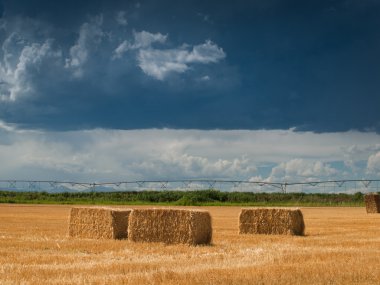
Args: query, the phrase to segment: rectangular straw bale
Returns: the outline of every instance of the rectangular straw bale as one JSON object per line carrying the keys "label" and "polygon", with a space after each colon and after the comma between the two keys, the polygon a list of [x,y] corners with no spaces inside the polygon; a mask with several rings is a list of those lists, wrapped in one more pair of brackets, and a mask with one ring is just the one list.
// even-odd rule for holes
{"label": "rectangular straw bale", "polygon": [[192,245],[203,244],[210,244],[212,237],[212,230],[211,217],[208,211],[176,209],[156,209],[134,209],[131,214],[129,219],[128,236],[129,240],[136,242],[162,242],[168,244],[178,244],[180,243]]}
{"label": "rectangular straw bale", "polygon": [[365,195],[365,201],[366,209],[367,213],[380,213],[380,195],[379,195],[376,193],[369,193]]}
{"label": "rectangular straw bale", "polygon": [[132,210],[130,209],[117,209],[101,207],[91,208],[81,208],[72,208],[70,213],[69,230],[69,236],[77,238],[106,239],[122,239],[128,237],[128,222],[129,216]]}
{"label": "rectangular straw bale", "polygon": [[279,208],[247,208],[241,210],[239,217],[239,234],[270,234],[293,235],[304,235],[305,226],[302,213],[299,209]]}

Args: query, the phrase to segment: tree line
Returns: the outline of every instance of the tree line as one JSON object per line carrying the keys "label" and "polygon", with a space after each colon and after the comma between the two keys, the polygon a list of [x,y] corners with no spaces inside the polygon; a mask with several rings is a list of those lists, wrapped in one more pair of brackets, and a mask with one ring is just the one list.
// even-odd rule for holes
{"label": "tree line", "polygon": [[153,204],[194,206],[201,205],[253,205],[263,206],[267,205],[302,206],[364,206],[364,194],[360,192],[354,194],[340,193],[264,193],[242,192],[226,192],[215,190],[199,190],[197,191],[134,191],[112,192],[64,192],[60,193],[36,192],[0,191],[0,203],[69,204]]}

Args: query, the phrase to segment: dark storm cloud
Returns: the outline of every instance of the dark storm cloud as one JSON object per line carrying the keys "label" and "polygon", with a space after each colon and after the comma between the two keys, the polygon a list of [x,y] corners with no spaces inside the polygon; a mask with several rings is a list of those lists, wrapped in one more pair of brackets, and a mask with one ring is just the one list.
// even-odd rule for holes
{"label": "dark storm cloud", "polygon": [[148,128],[247,129],[287,129],[292,127],[319,132],[355,129],[380,131],[380,80],[380,40],[377,28],[380,23],[380,4],[373,1],[316,1],[312,3],[304,1],[124,1],[27,1],[11,0],[2,2],[1,57],[0,120],[19,124],[29,128],[54,129],[77,129],[98,127],[128,129]]}

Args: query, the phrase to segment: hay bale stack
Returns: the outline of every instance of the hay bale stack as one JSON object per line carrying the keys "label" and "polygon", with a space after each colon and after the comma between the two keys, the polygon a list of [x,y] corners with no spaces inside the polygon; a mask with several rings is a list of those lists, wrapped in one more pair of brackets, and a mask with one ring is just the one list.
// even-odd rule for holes
{"label": "hay bale stack", "polygon": [[380,213],[380,195],[376,193],[369,193],[365,195],[365,201],[366,209],[367,213]]}
{"label": "hay bale stack", "polygon": [[128,222],[131,211],[131,209],[117,209],[101,207],[95,208],[73,208],[71,209],[69,225],[69,236],[77,238],[106,239],[122,239],[128,237]]}
{"label": "hay bale stack", "polygon": [[203,244],[210,244],[212,237],[212,230],[211,217],[208,211],[175,209],[156,209],[134,209],[131,214],[129,220],[128,235],[129,241],[140,242],[162,242],[168,244],[178,244],[180,243],[192,245]]}
{"label": "hay bale stack", "polygon": [[245,208],[247,209],[242,209],[239,218],[239,234],[270,234],[293,235],[304,235],[305,226],[302,213],[299,209],[279,208]]}

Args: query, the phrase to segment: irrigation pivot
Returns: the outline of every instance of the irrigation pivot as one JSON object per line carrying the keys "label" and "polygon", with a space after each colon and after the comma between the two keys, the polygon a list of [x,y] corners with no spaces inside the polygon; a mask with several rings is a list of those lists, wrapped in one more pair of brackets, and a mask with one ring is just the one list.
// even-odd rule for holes
{"label": "irrigation pivot", "polygon": [[157,180],[120,181],[112,182],[84,182],[68,181],[34,180],[25,180],[5,179],[0,181],[0,190],[11,191],[22,191],[39,192],[43,191],[50,192],[109,192],[120,191],[167,190],[181,190],[185,191],[194,190],[208,190],[213,189],[223,191],[269,192],[280,192],[284,193],[291,192],[301,192],[310,193],[314,192],[329,193],[333,193],[380,192],[380,179],[335,180],[296,182],[279,182],[236,180],[202,179]]}

